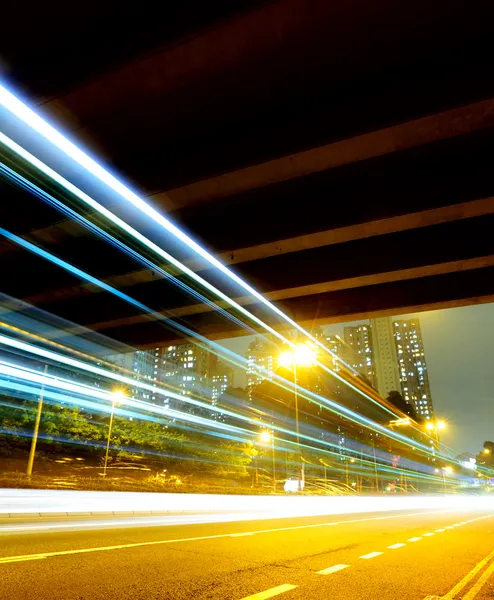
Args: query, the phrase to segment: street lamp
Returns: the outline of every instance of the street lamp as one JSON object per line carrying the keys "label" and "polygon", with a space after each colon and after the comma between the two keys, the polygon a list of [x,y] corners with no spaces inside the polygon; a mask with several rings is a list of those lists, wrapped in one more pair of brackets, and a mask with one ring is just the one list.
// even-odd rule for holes
{"label": "street lamp", "polygon": [[425,426],[425,428],[428,432],[433,433],[436,441],[436,446],[439,451],[439,438],[438,431],[447,429],[447,425],[446,421],[442,420],[434,421],[428,421]]}
{"label": "street lamp", "polygon": [[272,433],[267,430],[263,430],[259,436],[260,441],[264,444],[269,444],[271,441],[272,455],[272,470],[273,488],[273,492],[276,493],[276,475],[275,452],[275,438],[274,433]]}
{"label": "street lamp", "polygon": [[[43,383],[41,385],[40,392],[38,400],[38,404],[33,432],[27,466],[26,475],[30,478],[32,474],[35,456],[40,424],[42,412],[43,405],[44,393],[45,384],[43,379]],[[44,371],[44,375],[46,376],[48,369],[48,364],[45,364]]]}
{"label": "street lamp", "polygon": [[488,448],[484,448],[482,451],[483,454],[487,455],[491,454],[491,450]]}
{"label": "street lamp", "polygon": [[299,466],[298,481],[298,491],[301,491],[302,482],[304,477],[302,457],[300,449],[299,415],[298,402],[297,369],[297,366],[307,367],[311,367],[315,365],[317,361],[317,356],[315,351],[309,344],[296,344],[291,350],[283,352],[279,358],[279,365],[285,368],[290,368],[293,370],[294,390],[295,419],[296,421],[296,440],[298,451]]}
{"label": "street lamp", "polygon": [[106,477],[107,471],[107,467],[109,451],[113,421],[115,405],[117,401],[121,401],[125,398],[125,394],[123,390],[114,390],[112,393],[112,405],[110,419],[105,457],[103,475],[103,477]]}

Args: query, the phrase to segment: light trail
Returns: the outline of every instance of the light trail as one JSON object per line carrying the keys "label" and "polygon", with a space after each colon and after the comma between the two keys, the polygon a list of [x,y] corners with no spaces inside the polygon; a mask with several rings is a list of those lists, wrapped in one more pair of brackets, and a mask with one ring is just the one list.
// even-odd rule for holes
{"label": "light trail", "polygon": [[[145,305],[124,293],[103,282],[80,269],[57,257],[36,245],[0,227],[0,234],[29,251],[34,253],[79,277],[97,286],[138,308],[144,312],[156,315],[159,320],[166,319],[157,313],[153,313],[151,309]],[[307,394],[311,397],[317,397],[319,402],[331,407],[333,411],[345,417],[354,422],[362,424],[369,428],[379,431],[387,437],[393,438],[402,442],[410,446],[419,447],[422,451],[429,452],[429,448],[418,443],[412,441],[398,433],[389,430],[374,421],[372,421],[331,400],[311,393],[304,389],[302,393]],[[278,375],[275,379],[281,379]]]}
{"label": "light trail", "polygon": [[[0,163],[0,172],[13,181],[17,185],[34,194],[47,203],[53,206],[63,214],[70,218],[115,247],[145,267],[159,274],[165,279],[171,281],[175,286],[199,301],[214,308],[218,313],[223,315],[251,333],[256,333],[253,329],[209,299],[181,281],[160,266],[152,262],[104,230],[57,199],[2,163]],[[179,325],[170,318],[170,321],[176,329]]]}
{"label": "light trail", "polygon": [[[19,119],[39,133],[68,156],[145,214],[219,270],[289,324],[299,331],[313,343],[357,375],[357,371],[335,354],[256,290],[224,265],[186,234],[118,180],[21,101],[3,86],[0,84],[0,103]],[[110,211],[100,205],[53,170],[16,144],[6,136],[1,134],[0,141],[19,154],[43,172],[71,191],[78,197],[125,230],[135,237],[139,236],[140,241],[156,252],[179,269],[197,281],[251,319],[286,343],[293,344],[238,304],[233,304],[231,299],[163,250],[129,226]]]}
{"label": "light trail", "polygon": [[[311,339],[312,339],[310,335],[302,328],[295,323],[295,322],[291,320],[286,317],[283,312],[278,309],[273,305],[266,300],[257,292],[252,288],[245,282],[239,278],[235,279],[234,280],[240,285],[241,285],[255,297],[261,300],[264,304],[272,309],[274,309],[279,311],[279,315],[286,319],[297,329],[302,332],[306,335]],[[349,381],[341,377],[335,373],[330,369],[329,369],[324,365],[318,364],[324,369],[338,379],[358,393],[364,396],[364,397],[378,405],[385,410],[386,410],[391,414],[395,414],[379,401],[377,401],[359,388],[350,383]],[[404,436],[391,436],[388,430],[385,429],[380,427],[380,425],[374,422],[367,420],[367,424],[366,426],[376,429],[376,427],[382,429],[382,433],[388,437],[393,437],[396,439],[400,439],[409,445],[408,439]],[[205,252],[207,256],[215,261],[217,260],[213,257],[203,249],[187,236],[181,232],[180,233],[185,236],[186,240],[188,240],[187,245],[193,249],[200,254],[202,253],[197,250],[199,249],[204,252]],[[282,339],[283,341],[292,345],[292,343],[287,340],[266,324],[260,320],[256,321],[263,326],[266,330],[275,335],[278,339]],[[324,349],[325,352],[327,352],[333,356],[336,360],[340,360],[334,354],[325,347],[315,340],[313,340],[317,345]],[[218,264],[218,265],[214,264],[214,266],[218,267],[219,264],[222,267],[227,270],[219,269],[221,270],[229,276],[237,277],[228,269],[219,263]],[[174,265],[178,267],[179,268],[184,272],[186,272],[186,274],[194,276],[193,272],[189,272],[184,271],[184,267],[185,266],[180,263]],[[353,422],[362,422],[362,418],[358,418],[361,416],[355,414],[357,413],[353,413],[354,417],[350,419],[355,421]],[[237,310],[241,308],[233,301],[232,301],[228,298],[227,297],[228,302],[232,306]],[[335,403],[331,403],[333,404],[333,409],[336,409],[336,411],[340,411],[345,408]],[[217,295],[223,293],[218,290],[212,286],[208,289]],[[240,311],[251,319],[254,318],[254,320],[256,319],[252,314],[247,311]],[[195,275],[194,279],[203,285],[204,285],[205,282],[208,286],[209,284],[200,278],[196,277]],[[175,235],[182,241],[184,241],[184,239],[179,235],[177,236],[173,229],[168,230]],[[320,400],[321,402],[321,399],[325,406],[326,405],[328,404],[328,399],[322,398],[321,396]],[[145,307],[149,313],[149,314],[154,316],[157,314],[153,312],[147,307]],[[109,210],[108,212],[116,219],[118,219],[119,218],[114,215]],[[190,246],[189,242],[193,243],[191,244],[196,244],[197,248],[193,246]],[[113,177],[105,171],[103,170],[104,173],[110,177]],[[173,260],[170,260],[170,255],[168,255],[167,258],[173,264]],[[160,222],[160,219],[157,219],[158,222],[163,225],[164,224]],[[126,189],[131,193],[133,194],[128,188],[124,188]],[[169,274],[165,272],[164,272],[166,276],[169,276]],[[415,446],[420,445],[415,442],[414,443]],[[422,448],[428,451],[428,448],[424,447]],[[172,228],[175,227],[173,224],[170,224]],[[350,369],[352,368],[348,365],[345,365]],[[151,207],[147,207],[151,210],[154,211]],[[148,206],[143,200],[142,202],[147,206]],[[148,242],[150,241],[145,238],[142,239],[144,239]],[[79,190],[79,191],[82,195],[84,193]],[[70,183],[65,180],[64,180],[67,184]],[[153,214],[153,218],[155,218],[154,212]],[[107,210],[102,207],[100,207],[104,210]],[[80,276],[80,273],[77,273],[78,276]],[[118,293],[117,289],[114,291]],[[122,298],[123,300],[123,296],[127,296],[123,294]],[[85,157],[91,160],[89,157]],[[206,258],[206,256],[203,256],[203,258]],[[356,415],[357,419],[354,419]],[[348,418],[349,418],[347,414],[346,416]],[[157,215],[158,213],[157,212],[155,211]],[[66,140],[69,144],[68,140]],[[117,181],[114,177],[115,181]],[[60,183],[60,179],[58,182]],[[76,190],[75,186],[73,186]],[[142,209],[142,205],[140,208]],[[150,216],[147,212],[148,216]],[[168,222],[166,219],[164,220]],[[177,229],[177,231],[181,231],[179,230]],[[218,305],[214,305],[215,307]],[[76,270],[76,267],[72,267],[75,268]],[[90,282],[94,283],[93,281]],[[340,362],[342,362],[341,359]],[[354,371],[353,368],[352,371]],[[165,251],[160,251],[163,252]],[[99,282],[102,283],[104,282]],[[251,293],[254,292],[253,294]]]}
{"label": "light trail", "polygon": [[[5,135],[0,132],[0,141],[20,156],[47,175],[94,209],[161,256],[219,297],[251,319],[289,346],[296,347],[295,343],[285,337],[231,299],[185,266],[122,220],[53,170]],[[377,396],[373,397],[334,371],[318,361],[317,365],[321,368],[368,400],[385,410],[395,418],[397,412],[392,410]],[[331,356],[345,366],[350,372],[357,374],[356,370],[338,357],[327,348],[322,346]],[[163,316],[159,313],[147,308],[150,317],[160,320],[164,320]],[[160,267],[156,266],[156,270],[160,272]]]}
{"label": "light trail", "polygon": [[[212,430],[219,430],[229,433],[229,439],[245,442],[251,439],[253,431],[229,425],[213,420],[200,417],[193,419],[189,413],[162,408],[152,403],[125,398],[121,403],[137,409],[152,412],[168,419],[172,418],[209,427],[208,435],[215,435]],[[83,370],[129,385],[157,393],[157,389],[149,385],[50,351],[0,335],[0,343],[57,362]],[[106,402],[111,403],[111,394],[85,384],[75,384],[62,378],[41,374],[33,370],[4,363],[4,367],[0,362],[0,373],[27,379],[40,385],[54,386],[66,391],[97,397]],[[190,403],[208,411],[215,412],[243,421],[258,428],[267,427],[257,420],[205,403],[201,403],[179,394],[161,391],[162,395],[175,398],[186,403]],[[303,433],[300,436],[305,443],[298,446],[310,452],[317,450],[310,443],[319,445],[317,452],[330,458],[340,459],[341,446]],[[109,412],[109,406],[92,403],[80,400],[74,401],[73,397],[49,391],[45,394],[54,401],[82,405],[86,408],[105,413]],[[295,431],[274,425],[268,427],[277,432],[278,448],[283,449],[283,445],[296,446],[295,442],[279,436],[279,433],[293,437]],[[371,454],[363,453],[363,444],[359,461],[359,472],[366,472],[371,475],[375,466]],[[29,387],[10,382],[0,381],[0,386],[20,392],[35,395],[39,394],[39,387]],[[151,420],[157,420],[139,413],[116,409],[116,412],[129,416]],[[411,477],[429,479],[429,475],[403,469],[401,470]],[[381,463],[378,467],[381,473],[389,473],[396,477],[396,470]],[[391,455],[383,455],[379,458],[391,464]],[[414,463],[415,469],[423,470],[424,466],[419,463]],[[24,373],[31,373],[27,377]]]}

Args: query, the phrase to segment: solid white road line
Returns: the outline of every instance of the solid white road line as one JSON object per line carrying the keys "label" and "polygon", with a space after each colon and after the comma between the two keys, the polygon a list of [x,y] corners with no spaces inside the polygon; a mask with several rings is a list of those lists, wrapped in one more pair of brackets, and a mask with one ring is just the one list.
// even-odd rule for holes
{"label": "solid white road line", "polygon": [[[235,534],[216,534],[216,535],[192,537],[188,538],[170,539],[145,542],[139,542],[127,544],[60,551],[49,552],[37,554],[14,556],[0,558],[0,564],[8,560],[10,562],[21,562],[25,560],[33,560],[39,557],[42,558],[89,553],[93,552],[135,548],[148,546],[209,540],[228,538]],[[403,515],[393,515],[382,517],[375,517],[359,519],[353,519],[326,523],[260,530],[256,530],[244,533],[258,534],[263,533],[274,533],[307,529],[325,526],[333,526],[366,522],[381,520],[418,516],[426,514],[436,514],[442,511],[431,511],[426,513],[422,512]]]}
{"label": "solid white road line", "polygon": [[351,565],[343,564],[336,564],[338,565],[334,565],[331,567],[318,571],[317,574],[326,575],[338,572],[349,567]]}
{"label": "solid white road line", "polygon": [[405,546],[405,544],[403,543],[398,543],[388,546],[389,549],[397,549]]}
{"label": "solid white road line", "polygon": [[360,556],[359,558],[368,560],[381,555],[384,553],[382,552],[372,552],[365,555]]}
{"label": "solid white road line", "polygon": [[284,584],[264,591],[244,598],[241,600],[266,600],[273,597],[296,588],[299,586],[288,584]]}

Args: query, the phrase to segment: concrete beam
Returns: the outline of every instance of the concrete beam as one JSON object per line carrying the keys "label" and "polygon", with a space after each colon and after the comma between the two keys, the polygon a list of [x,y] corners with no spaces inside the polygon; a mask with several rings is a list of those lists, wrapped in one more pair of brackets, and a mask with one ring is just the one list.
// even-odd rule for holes
{"label": "concrete beam", "polygon": [[[426,312],[436,310],[440,310],[493,303],[494,301],[494,295],[483,295],[451,300],[447,300],[420,304],[403,305],[398,308],[365,311],[359,312],[348,312],[328,317],[319,318],[315,317],[310,319],[297,321],[302,327],[309,330],[318,325],[322,326],[331,324],[348,323],[374,318],[392,316],[390,317],[421,312]],[[247,335],[245,329],[235,329],[229,330],[216,328],[216,330],[211,329],[201,332],[204,336],[211,340],[220,340],[228,338],[242,337]],[[170,336],[166,338],[166,343],[179,343],[184,341],[184,338],[178,336],[175,338]],[[139,349],[148,349],[156,347],[158,342],[139,345]],[[275,324],[270,324],[274,329],[280,331],[287,331],[286,326],[279,326]]]}
{"label": "concrete beam", "polygon": [[[226,265],[232,265],[290,253],[404,231],[491,214],[494,214],[494,197],[487,198],[388,218],[300,236],[217,254],[216,258]],[[44,292],[25,299],[25,301],[36,305],[59,300],[68,300],[90,293],[100,293],[102,289],[90,284],[80,284],[67,289]],[[160,276],[148,269],[142,269],[130,273],[108,277],[103,281],[119,289],[160,280]],[[210,267],[202,258],[183,262],[188,267],[196,272]],[[50,238],[44,229],[29,235],[28,239],[34,242],[45,242]],[[175,273],[168,265],[162,265],[167,271]]]}
{"label": "concrete beam", "polygon": [[230,196],[258,188],[357,162],[405,150],[473,132],[494,126],[494,99],[489,99],[400,124],[269,161],[264,163],[227,173],[188,185],[153,195],[153,201],[166,207],[170,210],[176,210],[190,205]]}
{"label": "concrete beam", "polygon": [[[494,255],[464,260],[454,261],[409,269],[400,270],[357,277],[274,291],[264,294],[265,298],[273,302],[295,298],[365,287],[435,276],[490,267],[494,267]],[[216,311],[211,305],[198,304],[165,311],[161,311],[152,315],[148,314],[139,315],[91,324],[86,326],[91,330],[100,331],[110,328],[131,326],[157,320],[161,318],[174,319]],[[233,299],[241,306],[246,306],[260,303],[253,296],[244,296]],[[228,303],[222,301],[217,303],[219,308],[228,308]]]}

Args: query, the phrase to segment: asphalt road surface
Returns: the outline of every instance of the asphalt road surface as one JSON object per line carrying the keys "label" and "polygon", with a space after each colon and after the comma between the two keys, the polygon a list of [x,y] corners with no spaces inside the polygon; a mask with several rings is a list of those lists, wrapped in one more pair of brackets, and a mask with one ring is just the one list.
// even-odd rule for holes
{"label": "asphalt road surface", "polygon": [[[137,519],[102,519],[95,530],[95,520],[58,521],[38,519],[26,532],[15,522],[0,535],[0,599],[5,600],[126,600],[196,600],[211,599],[234,600],[278,598],[282,600],[357,599],[382,600],[423,599],[440,597],[484,600],[494,597],[494,513],[455,511],[400,511],[385,513],[184,525],[162,525],[155,518],[152,523]],[[48,523],[61,528],[32,531]]]}

